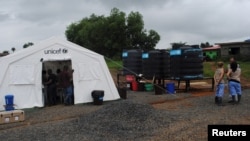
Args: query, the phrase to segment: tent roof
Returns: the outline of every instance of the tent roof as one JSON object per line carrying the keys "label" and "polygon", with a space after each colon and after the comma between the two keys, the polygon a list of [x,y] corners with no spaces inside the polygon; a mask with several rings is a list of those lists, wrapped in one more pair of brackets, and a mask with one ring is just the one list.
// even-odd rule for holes
{"label": "tent roof", "polygon": [[19,57],[22,58],[24,56],[29,56],[27,55],[32,54],[39,51],[54,45],[57,44],[59,44],[66,47],[69,47],[74,50],[80,52],[85,52],[89,54],[101,56],[103,56],[99,54],[83,47],[69,41],[57,38],[58,37],[51,37],[51,38],[44,40],[32,46],[21,50],[13,53],[11,54],[0,58],[0,63],[2,60],[9,59],[14,57],[18,57],[16,58],[15,59],[16,61]]}

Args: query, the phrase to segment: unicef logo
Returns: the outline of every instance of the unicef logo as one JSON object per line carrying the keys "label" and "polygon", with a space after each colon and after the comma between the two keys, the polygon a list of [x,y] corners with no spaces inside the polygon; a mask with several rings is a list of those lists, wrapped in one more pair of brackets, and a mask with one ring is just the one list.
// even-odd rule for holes
{"label": "unicef logo", "polygon": [[62,51],[64,54],[68,53],[68,50],[67,49],[63,49]]}
{"label": "unicef logo", "polygon": [[58,48],[60,49],[54,49],[44,50],[44,54],[64,54],[68,53],[68,49],[64,48],[65,49]]}
{"label": "unicef logo", "polygon": [[44,53],[47,54],[67,54],[68,53],[68,49],[64,48],[65,49],[58,48],[60,49],[54,49],[44,50]]}

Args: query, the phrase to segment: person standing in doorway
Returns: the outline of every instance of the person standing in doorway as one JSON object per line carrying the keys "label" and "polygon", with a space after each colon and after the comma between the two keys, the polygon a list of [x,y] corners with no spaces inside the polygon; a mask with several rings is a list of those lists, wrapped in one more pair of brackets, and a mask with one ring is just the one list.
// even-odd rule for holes
{"label": "person standing in doorway", "polygon": [[62,102],[63,103],[64,94],[64,90],[61,85],[61,81],[60,83],[61,79],[60,76],[61,78],[61,70],[59,67],[56,71],[56,79],[57,93],[57,97],[59,97],[61,103]]}
{"label": "person standing in doorway", "polygon": [[60,76],[61,81],[61,85],[64,89],[64,96],[65,94],[64,103],[66,105],[70,105],[74,103],[72,103],[73,89],[71,81],[72,79],[72,74],[69,70],[68,66],[64,66],[63,69],[63,70]]}
{"label": "person standing in doorway", "polygon": [[42,70],[42,90],[44,97],[44,105],[48,104],[47,92],[47,88],[46,84],[48,77],[47,79],[47,74],[46,70]]}
{"label": "person standing in doorway", "polygon": [[57,94],[56,89],[56,75],[54,74],[53,73],[51,69],[48,69],[48,80],[45,84],[47,85],[47,92],[49,103],[48,102],[49,106],[57,104],[56,103],[56,98]]}
{"label": "person standing in doorway", "polygon": [[222,102],[222,98],[224,94],[224,85],[225,87],[224,80],[224,67],[223,62],[218,62],[216,72],[215,70],[214,76],[214,80],[216,87],[215,102],[218,106],[223,106]]}
{"label": "person standing in doorway", "polygon": [[[236,63],[238,62],[233,62],[230,64],[230,68],[227,73],[227,77],[229,82],[229,90],[232,97],[232,100],[228,102],[234,104],[238,104],[240,102],[241,98],[242,91],[241,90],[240,75],[241,77],[241,69],[237,66],[240,66]],[[237,96],[237,101],[236,99]]]}
{"label": "person standing in doorway", "polygon": [[[60,85],[60,82],[59,82],[60,80],[61,69],[58,68],[56,71],[56,81],[58,85]],[[60,87],[60,86],[59,87]]]}

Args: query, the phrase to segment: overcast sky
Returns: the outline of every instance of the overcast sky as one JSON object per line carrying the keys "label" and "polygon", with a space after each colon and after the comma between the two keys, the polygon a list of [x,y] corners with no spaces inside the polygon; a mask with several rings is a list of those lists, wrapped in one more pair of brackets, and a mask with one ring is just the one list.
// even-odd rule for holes
{"label": "overcast sky", "polygon": [[79,21],[83,18],[88,17],[92,14],[109,16],[111,9],[115,7],[124,12],[128,15],[132,11],[141,13],[143,16],[144,23],[147,30],[153,29],[159,33],[162,38],[155,48],[167,48],[171,47],[170,43],[177,42],[185,42],[188,44],[199,44],[202,42],[208,42],[211,44],[225,42],[243,41],[250,38],[250,20],[249,16],[250,12],[250,0],[0,0],[0,52],[6,50],[10,51],[13,46],[18,50],[22,49],[25,43],[32,42],[35,44],[50,37],[54,36],[66,39],[64,32],[69,24]]}

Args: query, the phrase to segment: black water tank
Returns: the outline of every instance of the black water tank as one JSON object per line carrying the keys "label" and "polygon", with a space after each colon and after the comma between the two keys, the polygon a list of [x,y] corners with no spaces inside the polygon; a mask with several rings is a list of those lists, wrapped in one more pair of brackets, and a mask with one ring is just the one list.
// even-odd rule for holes
{"label": "black water tank", "polygon": [[180,78],[181,72],[181,58],[182,50],[180,49],[173,49],[171,50],[170,51],[170,78],[176,79]]}
{"label": "black water tank", "polygon": [[160,51],[158,50],[150,50],[152,51],[144,52],[142,55],[142,72],[143,76],[147,79],[152,79],[153,77],[157,78],[161,78],[162,76],[162,71],[161,67],[162,63],[162,55]]}
{"label": "black water tank", "polygon": [[127,75],[128,74],[134,74],[134,75],[142,73],[142,50],[139,50],[134,49],[130,50],[124,50],[122,53],[123,70],[123,74]]}
{"label": "black water tank", "polygon": [[162,61],[161,70],[162,70],[162,74],[163,78],[169,78],[170,76],[170,56],[169,51],[165,50],[161,50]]}
{"label": "black water tank", "polygon": [[199,48],[195,48],[186,46],[177,50],[171,50],[170,53],[170,77],[175,78],[185,78],[190,79],[195,78],[199,78],[203,77],[203,54],[201,49]]}
{"label": "black water tank", "polygon": [[182,50],[182,60],[181,71],[182,69],[181,76],[184,78],[202,78],[203,76],[203,54],[202,49],[198,48],[187,48]]}

